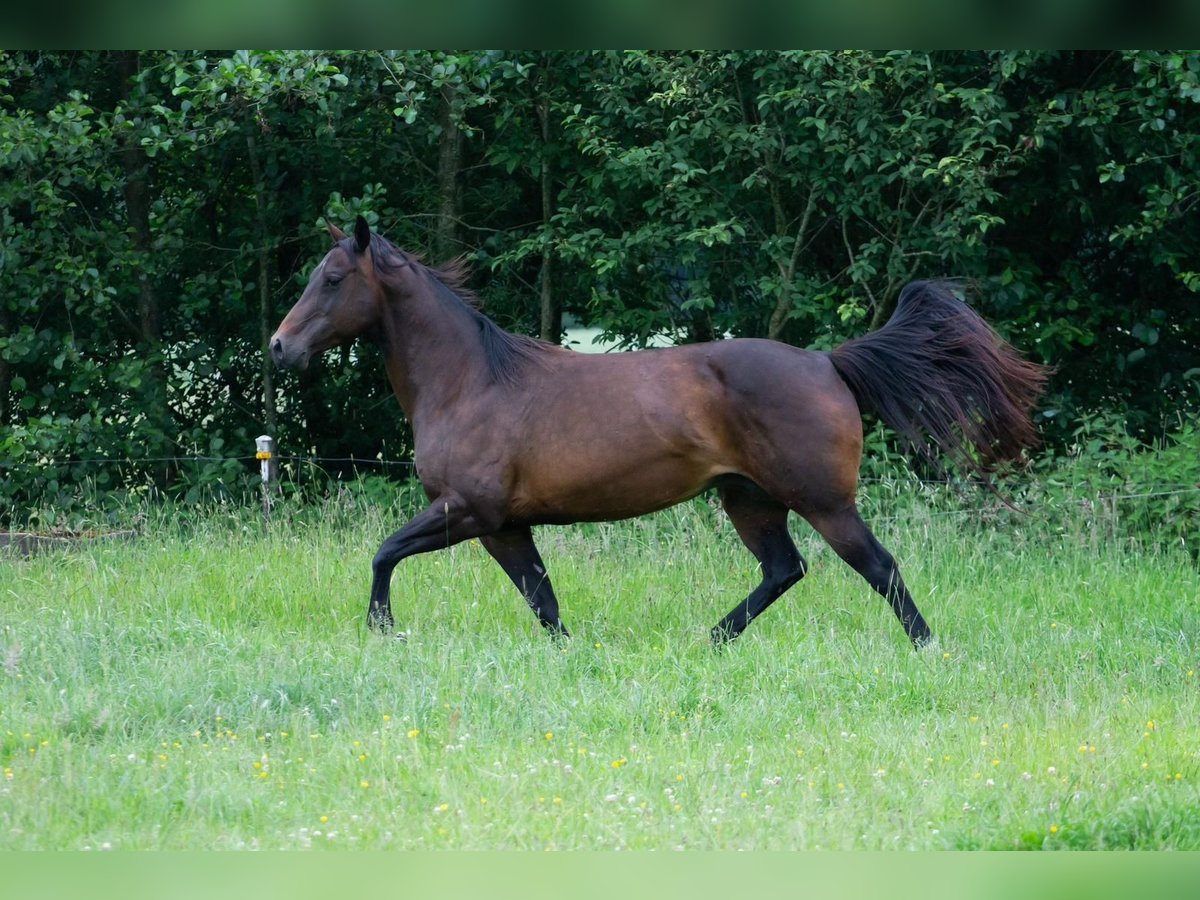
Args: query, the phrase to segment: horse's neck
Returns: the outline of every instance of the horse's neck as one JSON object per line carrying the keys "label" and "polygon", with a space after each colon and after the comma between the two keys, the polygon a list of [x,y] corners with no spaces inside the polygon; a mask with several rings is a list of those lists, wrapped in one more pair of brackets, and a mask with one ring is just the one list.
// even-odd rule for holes
{"label": "horse's neck", "polygon": [[[389,381],[395,394],[414,429],[430,415],[450,408],[465,390],[484,376],[486,364],[482,357],[478,327],[469,310],[455,306],[462,302],[452,297],[439,297],[433,287],[417,283],[414,289],[399,291],[386,299],[383,344]],[[424,278],[413,273],[406,287]]]}

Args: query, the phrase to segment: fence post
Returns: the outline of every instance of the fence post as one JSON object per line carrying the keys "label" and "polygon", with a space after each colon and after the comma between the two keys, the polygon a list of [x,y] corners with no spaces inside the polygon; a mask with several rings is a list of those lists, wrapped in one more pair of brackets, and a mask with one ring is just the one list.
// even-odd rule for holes
{"label": "fence post", "polygon": [[275,456],[275,440],[266,434],[256,438],[256,458],[260,461],[261,489],[264,521],[269,521],[272,501],[273,485],[277,478],[278,466]]}

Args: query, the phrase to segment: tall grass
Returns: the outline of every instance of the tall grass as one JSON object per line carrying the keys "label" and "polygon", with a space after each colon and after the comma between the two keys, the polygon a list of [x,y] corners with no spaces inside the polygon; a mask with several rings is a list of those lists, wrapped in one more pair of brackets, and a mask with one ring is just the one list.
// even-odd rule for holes
{"label": "tall grass", "polygon": [[896,557],[938,640],[915,653],[886,605],[799,521],[792,528],[812,571],[730,647],[713,649],[707,630],[757,582],[755,566],[725,520],[703,501],[634,522],[540,531],[539,540],[574,638],[548,639],[499,569],[476,542],[404,562],[393,580],[393,606],[408,642],[379,637],[363,627],[371,555],[398,513],[347,496],[318,512],[278,509],[270,528],[232,506],[146,520],[140,540],[0,563],[0,848],[1200,848],[1200,578],[1190,557],[1080,527],[997,511],[966,513],[918,498],[901,503],[875,485],[863,500],[867,516]]}

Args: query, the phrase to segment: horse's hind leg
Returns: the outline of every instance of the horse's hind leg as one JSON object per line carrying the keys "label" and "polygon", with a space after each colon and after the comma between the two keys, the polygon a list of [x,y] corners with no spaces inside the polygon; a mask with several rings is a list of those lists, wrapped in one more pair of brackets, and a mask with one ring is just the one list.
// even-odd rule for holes
{"label": "horse's hind leg", "polygon": [[544,628],[556,635],[570,636],[560,618],[557,598],[554,594],[546,568],[533,541],[530,528],[523,526],[511,526],[479,539],[489,553],[500,565],[524,597]]}
{"label": "horse's hind leg", "polygon": [[930,631],[914,602],[902,579],[894,558],[878,541],[861,518],[855,506],[852,503],[834,512],[814,513],[808,510],[802,514],[828,542],[838,555],[867,581],[873,589],[887,599],[909,638],[917,648],[923,645],[930,639]]}
{"label": "horse's hind leg", "polygon": [[740,479],[726,481],[717,487],[720,499],[740,538],[760,562],[762,573],[762,582],[711,630],[714,644],[734,639],[774,601],[804,576],[807,565],[796,548],[787,530],[788,508],[775,500],[751,481]]}

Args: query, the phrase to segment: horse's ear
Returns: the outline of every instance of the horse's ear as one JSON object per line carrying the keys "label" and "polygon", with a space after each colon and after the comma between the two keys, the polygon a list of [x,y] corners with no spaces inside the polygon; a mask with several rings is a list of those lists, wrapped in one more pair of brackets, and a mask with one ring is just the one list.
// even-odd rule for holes
{"label": "horse's ear", "polygon": [[346,234],[338,227],[331,222],[327,222],[327,228],[332,240],[336,243],[346,239]]}
{"label": "horse's ear", "polygon": [[370,239],[371,235],[369,225],[363,216],[359,215],[356,221],[354,235],[356,252],[363,253],[370,245]]}

